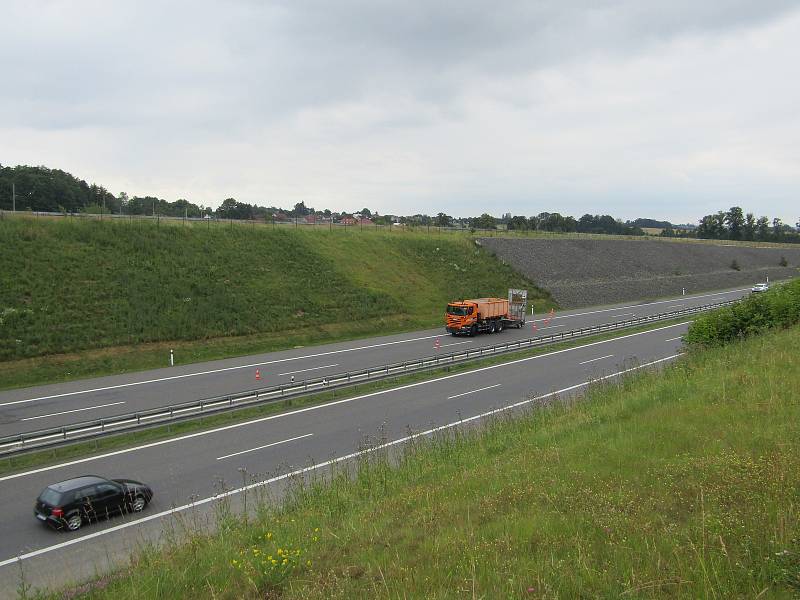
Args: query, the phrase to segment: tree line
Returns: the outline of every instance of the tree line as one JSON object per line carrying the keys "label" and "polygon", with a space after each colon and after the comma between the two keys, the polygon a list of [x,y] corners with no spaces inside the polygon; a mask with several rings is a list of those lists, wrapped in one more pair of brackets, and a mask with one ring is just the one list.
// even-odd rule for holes
{"label": "tree line", "polygon": [[[694,237],[704,239],[709,239],[800,243],[800,233],[777,217],[771,219],[766,216],[755,217],[754,213],[749,212],[745,214],[741,207],[735,206],[726,211],[720,211],[700,218],[698,227],[691,232],[683,232],[674,230],[670,227],[663,230],[661,235],[667,237]],[[795,227],[800,231],[800,217]]]}
{"label": "tree line", "polygon": [[[379,225],[397,223],[414,226],[458,227],[478,230],[505,228],[509,230],[588,233],[643,236],[645,227],[662,229],[661,236],[713,239],[789,242],[800,243],[800,233],[777,218],[757,217],[735,206],[727,210],[704,216],[696,227],[674,226],[669,222],[647,219],[623,222],[608,215],[585,214],[578,219],[555,212],[542,212],[534,216],[503,214],[499,219],[487,213],[475,217],[455,218],[441,212],[434,216],[419,214],[406,216],[380,215],[366,208],[350,213],[333,212],[329,209],[317,210],[298,201],[291,209],[245,203],[228,197],[216,209],[181,199],[172,202],[152,196],[129,196],[124,192],[116,196],[101,186],[90,184],[64,171],[40,166],[25,166],[5,167],[0,164],[0,209],[71,213],[77,212],[198,218],[206,216],[225,219],[270,221],[304,218],[313,215],[323,220],[338,221],[351,214]],[[800,231],[800,218],[796,226]]]}

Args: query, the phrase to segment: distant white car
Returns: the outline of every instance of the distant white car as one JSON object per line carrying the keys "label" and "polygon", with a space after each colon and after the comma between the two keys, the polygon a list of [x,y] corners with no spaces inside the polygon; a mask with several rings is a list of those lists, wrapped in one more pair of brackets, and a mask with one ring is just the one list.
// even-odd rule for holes
{"label": "distant white car", "polygon": [[764,292],[769,290],[769,285],[766,283],[758,283],[753,288],[752,286],[751,291],[755,293],[760,292]]}

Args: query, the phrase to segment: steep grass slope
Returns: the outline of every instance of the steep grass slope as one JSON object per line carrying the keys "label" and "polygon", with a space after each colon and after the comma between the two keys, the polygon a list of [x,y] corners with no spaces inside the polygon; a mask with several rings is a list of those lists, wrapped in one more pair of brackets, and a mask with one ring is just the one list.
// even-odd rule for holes
{"label": "steep grass slope", "polygon": [[162,225],[146,222],[84,222],[8,219],[0,222],[0,361],[168,340],[204,340],[221,337],[305,332],[307,341],[331,337],[324,327],[339,324],[341,333],[354,324],[378,333],[439,324],[445,303],[451,298],[493,294],[505,295],[509,286],[530,288],[534,300],[544,298],[530,283],[477,247],[466,237],[374,232],[276,229],[267,227]]}

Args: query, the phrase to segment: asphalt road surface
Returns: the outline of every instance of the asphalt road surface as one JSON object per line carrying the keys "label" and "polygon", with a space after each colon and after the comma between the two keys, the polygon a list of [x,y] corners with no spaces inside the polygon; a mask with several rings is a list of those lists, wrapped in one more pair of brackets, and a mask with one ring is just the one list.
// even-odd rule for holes
{"label": "asphalt road surface", "polygon": [[[521,410],[536,405],[538,398],[558,391],[560,397],[582,392],[588,381],[651,364],[654,369],[675,359],[688,323],[681,323],[530,357],[320,405],[87,458],[0,477],[0,493],[3,509],[0,518],[0,590],[12,597],[22,574],[33,585],[58,585],[88,577],[124,558],[140,539],[155,539],[176,520],[206,516],[220,490],[255,480],[261,488],[280,490],[285,474],[304,469],[320,473],[332,462],[362,451],[365,438],[378,436],[390,443],[402,442],[409,434],[462,423],[479,423],[487,413],[499,410]],[[141,515],[115,518],[71,533],[57,533],[40,524],[33,516],[34,498],[48,484],[87,473],[142,480],[155,490],[154,500]],[[362,360],[376,361],[376,350],[358,351]],[[317,360],[330,361],[330,357],[317,357],[291,366],[313,366]],[[431,351],[429,340],[415,350],[423,353]],[[349,349],[368,345],[362,342],[341,346]],[[170,383],[181,386],[194,379],[188,378]],[[382,357],[394,346],[380,346]],[[397,336],[396,342],[415,336]],[[243,495],[237,492],[233,498],[239,502]],[[571,316],[562,315],[565,324]],[[335,354],[337,362],[345,359]]]}
{"label": "asphalt road surface", "polygon": [[[330,374],[381,366],[460,349],[497,344],[504,340],[514,340],[661,313],[740,297],[749,293],[749,289],[736,289],[652,302],[581,309],[557,313],[545,323],[545,315],[538,315],[522,329],[508,329],[499,334],[482,334],[473,338],[449,336],[440,328],[409,333],[284,351],[94,379],[0,392],[0,436],[10,435],[143,410],[175,403],[192,401],[286,383],[293,377],[298,381]],[[256,368],[262,378],[256,381]],[[532,332],[532,323],[536,323],[537,330]],[[439,348],[434,347],[438,338]]]}

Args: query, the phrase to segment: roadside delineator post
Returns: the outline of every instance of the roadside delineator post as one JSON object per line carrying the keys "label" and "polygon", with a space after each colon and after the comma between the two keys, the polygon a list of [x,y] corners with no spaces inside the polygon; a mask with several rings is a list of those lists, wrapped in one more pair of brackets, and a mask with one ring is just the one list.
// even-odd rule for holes
{"label": "roadside delineator post", "polygon": [[256,381],[260,381],[261,379],[260,369],[256,369],[255,373],[255,377]]}
{"label": "roadside delineator post", "polygon": [[174,366],[174,356],[173,349],[170,349],[170,366]]}

